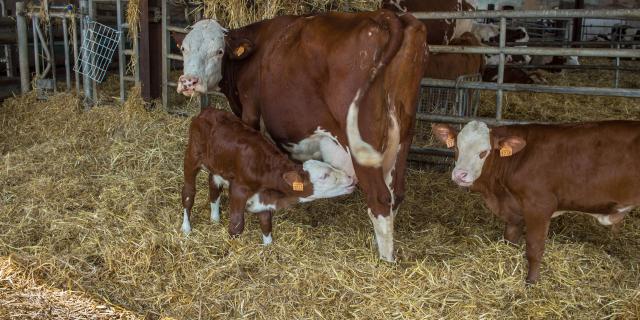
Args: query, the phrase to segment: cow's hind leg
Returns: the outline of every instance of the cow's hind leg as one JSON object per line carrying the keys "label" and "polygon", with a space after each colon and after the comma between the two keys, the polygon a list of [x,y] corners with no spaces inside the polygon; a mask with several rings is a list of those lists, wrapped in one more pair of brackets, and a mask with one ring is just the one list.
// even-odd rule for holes
{"label": "cow's hind leg", "polygon": [[373,224],[376,241],[380,259],[390,262],[395,262],[394,251],[394,221],[395,213],[392,207],[392,197],[390,192],[384,181],[381,169],[367,168],[357,166],[356,171],[359,181],[360,188],[366,195],[366,200],[368,207],[368,214]]}
{"label": "cow's hind leg", "polygon": [[209,198],[211,211],[210,213],[211,221],[218,223],[220,222],[220,199],[222,190],[222,186],[217,185],[213,174],[209,173]]}
{"label": "cow's hind leg", "polygon": [[181,229],[184,234],[189,234],[191,231],[190,218],[192,207],[193,207],[196,190],[195,188],[196,182],[196,177],[200,169],[195,160],[188,156],[184,160],[184,183],[182,191],[183,216],[183,220],[182,224]]}

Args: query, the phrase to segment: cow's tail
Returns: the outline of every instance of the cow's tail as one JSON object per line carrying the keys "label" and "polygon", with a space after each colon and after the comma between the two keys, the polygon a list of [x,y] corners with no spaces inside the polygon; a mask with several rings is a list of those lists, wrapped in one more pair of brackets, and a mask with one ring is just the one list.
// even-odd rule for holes
{"label": "cow's tail", "polygon": [[363,140],[359,130],[358,121],[359,106],[362,100],[377,77],[390,62],[399,50],[402,44],[404,35],[402,24],[398,17],[393,13],[389,11],[383,11],[376,21],[389,31],[389,39],[380,60],[369,70],[369,74],[365,83],[357,92],[348,109],[346,125],[347,136],[352,155],[357,162],[361,165],[369,167],[381,167],[383,156],[371,145]]}

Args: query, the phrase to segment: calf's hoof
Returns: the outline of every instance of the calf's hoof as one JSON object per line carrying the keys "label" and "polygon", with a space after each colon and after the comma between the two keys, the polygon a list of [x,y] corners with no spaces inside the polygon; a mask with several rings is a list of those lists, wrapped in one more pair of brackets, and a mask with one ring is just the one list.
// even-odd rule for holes
{"label": "calf's hoof", "polygon": [[262,235],[263,245],[266,246],[270,245],[273,241],[271,233],[267,234],[269,235]]}
{"label": "calf's hoof", "polygon": [[537,284],[539,279],[537,278],[539,277],[529,277],[529,275],[525,281],[525,286],[527,287],[531,287]]}
{"label": "calf's hoof", "polygon": [[182,232],[186,235],[187,235],[191,232],[191,228],[189,218],[186,210],[185,208],[183,215],[183,222],[181,228]]}

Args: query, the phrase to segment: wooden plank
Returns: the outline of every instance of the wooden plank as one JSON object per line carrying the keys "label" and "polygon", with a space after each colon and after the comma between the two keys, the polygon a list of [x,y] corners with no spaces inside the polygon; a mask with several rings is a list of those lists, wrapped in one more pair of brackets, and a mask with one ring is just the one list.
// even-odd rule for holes
{"label": "wooden plank", "polygon": [[139,54],[137,62],[140,70],[141,94],[145,101],[151,101],[152,99],[151,91],[152,83],[151,85],[150,56],[150,45],[149,22],[149,0],[140,0],[139,3],[140,17],[139,21],[140,29]]}

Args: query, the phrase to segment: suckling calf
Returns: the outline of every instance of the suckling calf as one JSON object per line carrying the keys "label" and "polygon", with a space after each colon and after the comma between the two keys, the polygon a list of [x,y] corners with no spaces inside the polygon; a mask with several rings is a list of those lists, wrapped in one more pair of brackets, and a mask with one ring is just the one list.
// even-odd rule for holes
{"label": "suckling calf", "polygon": [[351,193],[356,185],[351,177],[323,162],[312,160],[299,164],[291,160],[258,132],[243,123],[231,113],[208,108],[193,119],[189,131],[189,139],[184,160],[184,186],[182,191],[183,217],[182,232],[187,233],[191,232],[190,217],[195,195],[195,186],[196,176],[202,168],[209,172],[209,185],[211,208],[211,219],[217,223],[220,219],[219,206],[222,187],[229,188],[230,216],[229,233],[234,236],[242,233],[244,226],[244,211],[258,214],[263,235],[263,244],[271,244],[271,220],[273,211],[297,203],[338,196]]}
{"label": "suckling calf", "polygon": [[459,185],[480,193],[489,209],[506,222],[505,240],[517,243],[526,225],[526,256],[529,264],[527,282],[532,283],[538,281],[542,256],[551,218],[568,211],[584,212],[594,216],[601,224],[612,225],[620,222],[624,216],[640,204],[640,122],[628,121],[612,121],[554,125],[518,125],[489,128],[483,122],[471,121],[459,133],[449,125],[436,124],[432,127],[435,136],[450,147],[455,147],[456,162],[451,179]]}

